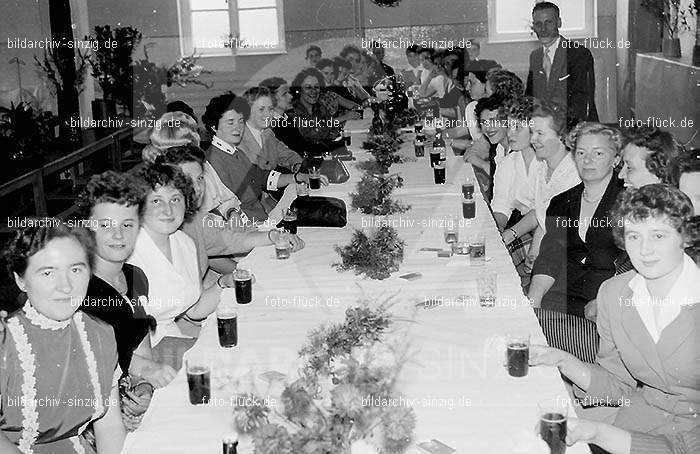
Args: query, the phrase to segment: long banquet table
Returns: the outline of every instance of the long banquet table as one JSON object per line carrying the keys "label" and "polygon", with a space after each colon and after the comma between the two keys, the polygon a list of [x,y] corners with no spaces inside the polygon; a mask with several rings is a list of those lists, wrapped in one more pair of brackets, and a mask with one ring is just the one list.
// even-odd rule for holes
{"label": "long banquet table", "polygon": [[[400,153],[407,162],[393,165],[389,172],[401,175],[405,186],[394,191],[393,198],[412,207],[408,212],[379,218],[350,209],[350,195],[361,175],[354,162],[347,163],[351,176],[349,182],[312,191],[312,195],[326,195],[344,199],[349,209],[346,228],[298,228],[307,246],[287,260],[275,260],[274,247],[257,248],[240,263],[254,272],[253,303],[238,306],[238,346],[231,349],[219,348],[215,315],[206,320],[196,344],[186,355],[204,355],[213,360],[212,399],[210,405],[190,405],[184,367],[170,385],[157,391],[139,429],[127,437],[123,453],[185,453],[189,454],[221,452],[221,436],[235,431],[230,396],[240,390],[257,389],[261,395],[279,396],[279,389],[271,389],[259,376],[270,369],[288,375],[290,381],[297,377],[299,365],[298,352],[311,329],[328,322],[343,320],[345,309],[361,300],[381,301],[391,298],[393,314],[405,321],[394,322],[405,331],[412,354],[402,371],[397,389],[412,401],[417,420],[414,438],[416,442],[437,439],[463,453],[512,453],[519,433],[533,431],[537,421],[537,403],[554,399],[570,399],[556,368],[532,367],[525,378],[510,378],[504,367],[503,339],[506,333],[528,331],[534,344],[546,342],[531,308],[526,304],[516,272],[487,207],[476,186],[477,216],[470,224],[462,220],[460,240],[475,233],[485,234],[487,261],[481,266],[472,265],[464,255],[441,259],[433,252],[419,249],[445,247],[442,224],[452,215],[461,220],[461,182],[467,177],[475,178],[472,169],[448,149],[447,185],[435,185],[427,157],[413,157],[412,134],[406,134]],[[404,260],[399,271],[386,280],[376,281],[333,269],[331,265],[340,259],[333,246],[347,244],[354,230],[378,226],[380,222],[394,226],[406,243]],[[476,275],[486,271],[498,274],[498,298],[496,308],[481,308],[476,297]],[[360,148],[368,121],[356,120],[345,126],[354,131],[351,148],[359,162],[372,157]],[[241,437],[240,453],[253,452],[250,437]],[[422,273],[421,279],[409,281],[397,277],[412,272]],[[568,448],[569,453],[588,453],[585,444]],[[233,290],[225,290],[221,300],[235,301]],[[429,300],[436,307],[427,310],[416,305]],[[407,452],[425,452],[414,446]]]}

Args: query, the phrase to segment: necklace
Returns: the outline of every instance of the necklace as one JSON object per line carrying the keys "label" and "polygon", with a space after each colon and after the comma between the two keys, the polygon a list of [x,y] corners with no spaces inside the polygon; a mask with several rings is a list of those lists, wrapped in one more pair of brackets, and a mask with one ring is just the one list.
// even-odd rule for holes
{"label": "necklace", "polygon": [[583,200],[589,203],[595,203],[601,200],[603,195],[603,194],[594,199],[589,197],[587,190],[588,189],[584,189],[583,194]]}

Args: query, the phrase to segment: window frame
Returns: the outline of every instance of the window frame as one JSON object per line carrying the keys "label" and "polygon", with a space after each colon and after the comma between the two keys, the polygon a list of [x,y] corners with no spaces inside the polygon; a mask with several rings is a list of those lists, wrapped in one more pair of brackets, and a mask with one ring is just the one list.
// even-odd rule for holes
{"label": "window frame", "polygon": [[[247,48],[223,48],[216,52],[201,53],[200,58],[226,57],[256,55],[283,54],[287,54],[285,35],[283,0],[275,0],[275,7],[277,14],[277,21],[279,41],[278,46],[266,48],[267,47]],[[191,13],[190,0],[177,0],[179,39],[180,55],[191,55],[198,50],[193,45],[191,19]],[[227,0],[229,17],[229,33],[239,29],[239,9],[237,0]],[[271,9],[274,7],[263,7],[259,8],[244,8],[245,10],[264,9]]]}
{"label": "window frame", "polygon": [[[497,19],[496,15],[497,7],[497,2],[511,0],[488,0],[487,6],[488,28],[488,32],[487,43],[506,43],[536,41],[537,39],[536,35],[531,31],[508,33],[497,32]],[[585,13],[584,22],[584,28],[578,29],[565,28],[565,23],[559,32],[568,39],[598,38],[597,0],[580,0],[584,2]]]}

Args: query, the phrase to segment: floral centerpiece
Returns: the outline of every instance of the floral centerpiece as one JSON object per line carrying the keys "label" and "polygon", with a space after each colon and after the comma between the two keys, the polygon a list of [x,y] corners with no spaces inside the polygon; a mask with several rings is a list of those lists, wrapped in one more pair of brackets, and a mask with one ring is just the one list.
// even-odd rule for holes
{"label": "floral centerpiece", "polygon": [[368,140],[363,143],[362,147],[370,152],[373,156],[377,166],[363,169],[371,172],[374,168],[377,173],[387,173],[390,166],[396,163],[403,162],[401,156],[396,153],[399,147],[400,142],[388,133],[378,135],[369,135]]}
{"label": "floral centerpiece", "polygon": [[[307,342],[299,352],[303,365],[299,379],[285,387],[281,397],[282,410],[271,409],[262,404],[260,399],[253,399],[254,405],[234,407],[234,418],[238,431],[252,435],[255,454],[290,454],[295,453],[324,454],[349,453],[361,446],[375,452],[402,453],[410,445],[415,424],[415,415],[409,406],[373,406],[372,402],[398,398],[394,385],[402,366],[406,362],[406,342],[396,342],[397,347],[386,341],[386,332],[394,319],[387,313],[386,303],[374,309],[365,304],[347,309],[344,322],[324,325],[312,331]],[[332,377],[331,385],[325,390],[321,383]]]}
{"label": "floral centerpiece", "polygon": [[351,201],[351,206],[366,214],[377,215],[386,215],[407,212],[411,207],[393,200],[391,196],[392,191],[403,186],[403,180],[399,175],[385,176],[366,173],[357,184],[357,193],[350,193]]}
{"label": "floral centerpiece", "polygon": [[340,271],[353,269],[356,274],[364,274],[369,278],[381,280],[390,277],[390,273],[398,271],[400,264],[403,260],[405,243],[399,236],[396,230],[390,226],[382,226],[368,235],[362,230],[356,230],[349,244],[341,248],[335,245],[335,250],[340,254],[342,262],[332,265]]}

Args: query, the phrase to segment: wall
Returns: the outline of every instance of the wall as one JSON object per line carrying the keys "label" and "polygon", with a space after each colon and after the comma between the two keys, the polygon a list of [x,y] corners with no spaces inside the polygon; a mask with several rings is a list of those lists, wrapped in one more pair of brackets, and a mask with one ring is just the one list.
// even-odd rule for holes
{"label": "wall", "polygon": [[47,1],[37,2],[28,2],[24,0],[3,0],[3,14],[0,14],[0,74],[0,106],[9,106],[10,102],[19,102],[19,89],[17,70],[17,65],[7,63],[16,56],[26,64],[19,67],[23,92],[32,94],[39,98],[38,102],[43,108],[52,109],[53,103],[50,95],[36,72],[34,55],[40,56],[44,53],[39,49],[23,49],[9,48],[8,42],[18,38],[37,41],[50,37],[48,6]]}

